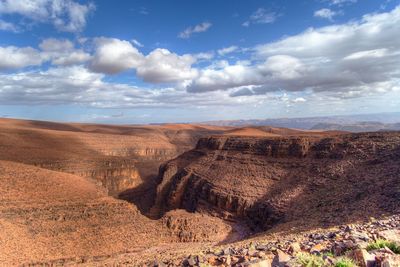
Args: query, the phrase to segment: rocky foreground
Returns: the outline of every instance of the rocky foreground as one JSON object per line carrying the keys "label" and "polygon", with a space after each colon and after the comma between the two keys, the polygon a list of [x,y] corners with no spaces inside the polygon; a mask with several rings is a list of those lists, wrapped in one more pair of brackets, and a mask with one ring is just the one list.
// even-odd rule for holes
{"label": "rocky foreground", "polygon": [[152,261],[141,266],[217,266],[280,267],[323,267],[327,266],[348,267],[395,267],[400,266],[400,215],[395,215],[379,220],[372,218],[366,223],[345,225],[327,230],[308,232],[301,234],[293,234],[282,235],[278,233],[272,234],[270,239],[266,240],[262,237],[257,237],[250,240],[216,248],[203,250],[198,253],[174,259]]}

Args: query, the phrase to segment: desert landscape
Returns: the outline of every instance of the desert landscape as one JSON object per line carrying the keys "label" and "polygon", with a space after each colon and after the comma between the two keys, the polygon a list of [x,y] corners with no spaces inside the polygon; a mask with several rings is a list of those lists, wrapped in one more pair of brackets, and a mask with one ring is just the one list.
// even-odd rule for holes
{"label": "desert landscape", "polygon": [[400,267],[400,0],[291,0],[147,0],[121,1],[99,0],[0,0],[0,266],[177,267]]}
{"label": "desert landscape", "polygon": [[[105,265],[197,266],[202,264],[214,266],[271,266],[272,262],[280,265],[296,266],[296,253],[311,253],[325,262],[348,255],[348,251],[358,252],[361,247],[389,232],[389,238],[398,242],[399,212],[400,132],[353,133],[333,131],[313,131],[268,127],[238,127],[183,124],[143,125],[138,126],[62,123],[8,119],[0,119],[0,181],[1,185],[0,238],[0,263],[5,266],[16,265]],[[377,257],[395,259],[399,257],[379,250]],[[322,258],[328,252],[334,254]]]}

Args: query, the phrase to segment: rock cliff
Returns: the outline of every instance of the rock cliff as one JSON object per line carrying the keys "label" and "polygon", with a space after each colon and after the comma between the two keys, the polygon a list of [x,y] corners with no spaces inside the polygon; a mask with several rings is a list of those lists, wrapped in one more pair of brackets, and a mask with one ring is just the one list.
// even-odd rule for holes
{"label": "rock cliff", "polygon": [[[322,225],[363,218],[386,212],[392,212],[399,209],[400,191],[400,133],[364,133],[340,135],[325,138],[312,136],[258,138],[217,136],[200,139],[195,149],[185,153],[163,165],[159,173],[160,178],[155,205],[151,211],[159,214],[172,209],[183,208],[189,211],[205,211],[213,213],[220,217],[246,220],[253,229],[266,229],[278,223],[288,223],[301,219],[303,224]],[[363,212],[367,206],[369,212]]]}

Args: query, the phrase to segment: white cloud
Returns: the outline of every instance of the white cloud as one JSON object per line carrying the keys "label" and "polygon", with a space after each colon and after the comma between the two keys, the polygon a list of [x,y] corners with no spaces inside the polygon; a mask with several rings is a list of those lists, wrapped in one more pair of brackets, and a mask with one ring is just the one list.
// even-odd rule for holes
{"label": "white cloud", "polygon": [[357,0],[330,0],[330,5],[337,5],[341,6],[345,4],[353,4],[357,2]]}
{"label": "white cloud", "polygon": [[135,46],[140,47],[144,47],[144,45],[137,40],[136,39],[132,39],[131,41]]}
{"label": "white cloud", "polygon": [[298,97],[292,100],[294,103],[304,102],[308,101],[304,98],[302,97]]}
{"label": "white cloud", "polygon": [[252,89],[247,88],[242,90],[238,95],[253,95],[282,90],[291,92],[310,90],[316,93],[326,92],[334,97],[358,97],[373,94],[387,92],[399,87],[400,83],[400,41],[397,37],[400,30],[400,6],[387,13],[377,13],[365,15],[361,20],[339,25],[309,29],[302,33],[284,38],[278,41],[257,46],[251,64],[239,62],[217,66],[211,66],[200,71],[199,76],[190,83],[186,90],[193,92],[205,92],[217,90],[229,90],[233,88],[253,86]]}
{"label": "white cloud", "polygon": [[53,65],[63,65],[63,66],[79,64],[86,62],[91,59],[91,54],[87,53],[80,49],[76,49],[73,43],[69,40],[65,39],[60,39],[50,38],[42,41],[39,45],[42,51],[42,57],[48,60],[51,60]]}
{"label": "white cloud", "polygon": [[338,13],[332,10],[327,8],[323,8],[323,9],[318,10],[314,12],[314,17],[317,17],[327,19],[332,21],[334,16],[338,15]]}
{"label": "white cloud", "polygon": [[359,51],[351,54],[345,57],[344,56],[344,60],[358,59],[367,58],[380,58],[386,56],[388,50],[385,48],[381,49],[377,49],[364,51]]}
{"label": "white cloud", "polygon": [[86,25],[86,20],[89,13],[95,9],[94,4],[90,3],[86,5],[85,4],[81,4],[72,0],[0,0],[0,14],[16,14],[30,19],[36,22],[53,24],[58,30],[68,32],[81,32]]}
{"label": "white cloud", "polygon": [[12,23],[10,23],[0,19],[0,30],[4,31],[8,31],[16,33],[20,31],[19,27]]}
{"label": "white cloud", "polygon": [[137,75],[145,80],[145,81],[155,83],[165,83],[178,82],[195,78],[197,75],[197,70],[191,68],[191,66],[196,60],[196,58],[190,55],[184,55],[180,56],[176,54],[172,53],[166,49],[162,49],[158,48],[158,49],[153,50],[150,54],[146,56],[144,61],[137,68]]}
{"label": "white cloud", "polygon": [[214,52],[202,52],[204,53],[199,53],[192,55],[197,60],[211,60],[214,56]]}
{"label": "white cloud", "polygon": [[93,59],[90,64],[90,68],[95,71],[109,74],[113,74],[127,70],[135,68],[140,65],[144,61],[144,57],[130,42],[113,38],[105,38],[97,38],[94,40],[95,44],[95,53]]}
{"label": "white cloud", "polygon": [[258,103],[267,97],[256,96],[258,97],[233,98],[229,96],[229,92],[211,92],[207,94],[198,95],[188,94],[184,89],[170,88],[170,87],[155,89],[138,87],[119,83],[111,83],[104,81],[105,74],[91,72],[83,66],[70,66],[64,67],[51,68],[46,71],[36,71],[22,72],[11,74],[0,74],[0,104],[27,104],[31,105],[48,104],[80,104],[96,108],[174,108],[181,107],[197,108],[213,106],[221,107],[221,105],[228,106],[235,106],[238,104],[247,104]]}
{"label": "white cloud", "polygon": [[230,46],[228,47],[227,47],[220,49],[217,51],[220,56],[223,56],[227,54],[232,53],[238,50],[240,48],[236,46]]}
{"label": "white cloud", "polygon": [[6,47],[0,47],[0,70],[4,70],[22,68],[29,66],[38,65],[42,63],[43,59],[39,51],[31,47],[25,47],[21,48],[12,46]]}
{"label": "white cloud", "polygon": [[297,58],[291,56],[285,55],[275,55],[270,57],[266,60],[264,64],[259,65],[258,68],[261,72],[263,74],[271,79],[279,79],[286,80],[293,79],[301,77],[302,72],[305,68],[304,64]]}
{"label": "white cloud", "polygon": [[76,51],[72,51],[71,53],[62,55],[59,55],[53,59],[52,63],[56,65],[64,65],[62,66],[74,65],[84,63],[90,60],[91,58],[90,54],[84,52],[80,50]]}
{"label": "white cloud", "polygon": [[43,40],[39,45],[39,46],[43,51],[50,52],[70,51],[74,48],[74,44],[69,40],[65,39],[61,39],[50,38]]}
{"label": "white cloud", "polygon": [[[390,12],[365,15],[362,19],[339,25],[309,29],[304,32],[246,50],[251,56],[235,62],[224,60],[219,57],[209,63],[215,53],[204,53],[180,55],[166,49],[158,48],[147,54],[141,53],[131,42],[112,38],[96,38],[91,42],[83,42],[60,39],[45,39],[39,45],[40,50],[34,48],[0,47],[0,70],[7,70],[37,65],[45,61],[51,61],[53,65],[62,65],[58,67],[51,66],[49,70],[39,69],[22,70],[18,73],[0,74],[0,102],[5,103],[70,103],[84,103],[94,107],[165,107],[249,104],[259,105],[264,100],[279,101],[288,105],[309,105],[333,100],[337,101],[379,95],[400,89],[400,39],[396,37],[400,31],[400,6]],[[105,82],[106,74],[112,74],[131,69],[132,74],[150,83],[168,83],[169,88],[164,85],[153,85],[149,88],[141,88],[125,84]],[[220,55],[244,49],[233,46],[216,51]],[[270,96],[279,93],[285,96],[271,100]],[[318,102],[319,97],[326,100]],[[91,54],[85,49],[92,49]],[[87,68],[83,63],[88,62]]]}
{"label": "white cloud", "polygon": [[269,12],[263,8],[259,8],[249,17],[250,18],[241,25],[247,27],[251,24],[269,24],[275,22],[279,15],[277,13],[273,12]]}
{"label": "white cloud", "polygon": [[153,83],[164,83],[181,82],[192,79],[197,75],[197,70],[190,67],[199,58],[209,58],[209,54],[187,55],[178,55],[166,49],[157,48],[145,56],[134,47],[130,42],[112,38],[95,38],[95,45],[96,47],[94,57],[90,64],[91,70],[98,72],[109,74],[113,74],[127,70],[136,70],[136,75],[146,81]]}
{"label": "white cloud", "polygon": [[194,33],[206,32],[212,25],[210,22],[204,22],[202,23],[197,25],[193,27],[189,27],[187,28],[183,31],[178,34],[178,37],[183,39],[187,39],[191,37]]}

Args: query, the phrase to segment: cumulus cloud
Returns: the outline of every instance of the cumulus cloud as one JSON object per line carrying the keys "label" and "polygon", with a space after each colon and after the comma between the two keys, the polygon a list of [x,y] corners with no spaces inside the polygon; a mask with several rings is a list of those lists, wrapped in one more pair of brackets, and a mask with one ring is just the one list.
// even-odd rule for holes
{"label": "cumulus cloud", "polygon": [[86,25],[87,15],[96,8],[93,3],[85,4],[81,4],[72,0],[0,0],[0,14],[17,14],[32,20],[33,21],[43,23],[52,23],[58,30],[68,32],[81,32]]}
{"label": "cumulus cloud", "polygon": [[5,47],[0,47],[0,70],[7,70],[12,69],[23,68],[28,66],[39,65],[41,64],[43,60],[42,56],[39,51],[31,47],[25,47],[21,48],[13,46],[9,46]]}
{"label": "cumulus cloud", "polygon": [[135,70],[137,76],[148,82],[155,83],[165,83],[180,82],[192,79],[197,75],[197,70],[190,67],[200,58],[209,58],[209,54],[187,55],[178,55],[166,49],[157,48],[145,56],[134,47],[130,42],[113,38],[97,38],[95,41],[95,53],[90,65],[91,70],[98,72],[109,74],[113,74],[128,70]]}
{"label": "cumulus cloud", "polygon": [[109,74],[113,74],[137,67],[144,61],[144,57],[130,42],[113,38],[105,38],[97,38],[94,40],[95,46],[95,53],[89,67],[94,71]]}
{"label": "cumulus cloud", "polygon": [[277,13],[273,12],[269,12],[265,9],[263,8],[259,8],[249,17],[250,18],[241,25],[247,27],[251,24],[267,24],[275,22],[279,15]]}
{"label": "cumulus cloud", "polygon": [[278,41],[261,45],[256,47],[251,65],[238,62],[220,67],[214,66],[201,70],[199,75],[188,87],[189,92],[204,92],[216,90],[228,90],[242,86],[256,86],[257,90],[244,90],[240,93],[259,94],[278,90],[293,91],[299,91],[310,90],[314,92],[325,92],[338,97],[358,97],[370,94],[387,92],[399,87],[400,75],[400,38],[395,37],[400,31],[400,6],[390,12],[369,14],[364,16],[361,20],[339,25],[335,25],[319,28],[311,28],[302,33],[284,38]]}
{"label": "cumulus cloud", "polygon": [[196,58],[190,55],[184,55],[180,56],[176,54],[172,53],[166,49],[161,49],[159,48],[154,50],[146,56],[144,61],[136,68],[137,75],[145,80],[145,81],[155,83],[167,83],[176,82],[193,79],[197,76],[197,70],[190,67],[196,60]]}
{"label": "cumulus cloud", "polygon": [[169,108],[186,107],[199,108],[209,106],[234,106],[238,104],[251,104],[258,103],[268,97],[247,97],[243,99],[230,97],[228,92],[222,92],[218,91],[200,95],[195,95],[189,94],[183,89],[168,87],[155,89],[145,88],[119,83],[112,83],[104,81],[105,75],[100,73],[94,73],[81,65],[79,66],[72,66],[51,68],[45,71],[33,72],[22,72],[11,74],[0,74],[0,104],[27,104],[31,105],[50,104],[80,104],[96,108]]}
{"label": "cumulus cloud", "polygon": [[81,49],[76,49],[74,44],[70,40],[62,39],[49,38],[42,41],[39,46],[42,51],[42,57],[48,60],[51,60],[53,65],[72,65],[84,63],[91,59],[91,55],[85,52]]}
{"label": "cumulus cloud", "polygon": [[327,19],[331,21],[333,20],[334,16],[338,15],[339,13],[327,8],[323,8],[323,9],[318,10],[314,12],[314,17],[317,17]]}
{"label": "cumulus cloud", "polygon": [[183,39],[187,39],[191,37],[194,33],[206,32],[212,25],[210,22],[203,22],[203,23],[196,25],[195,26],[186,28],[186,29],[178,34],[178,37]]}

